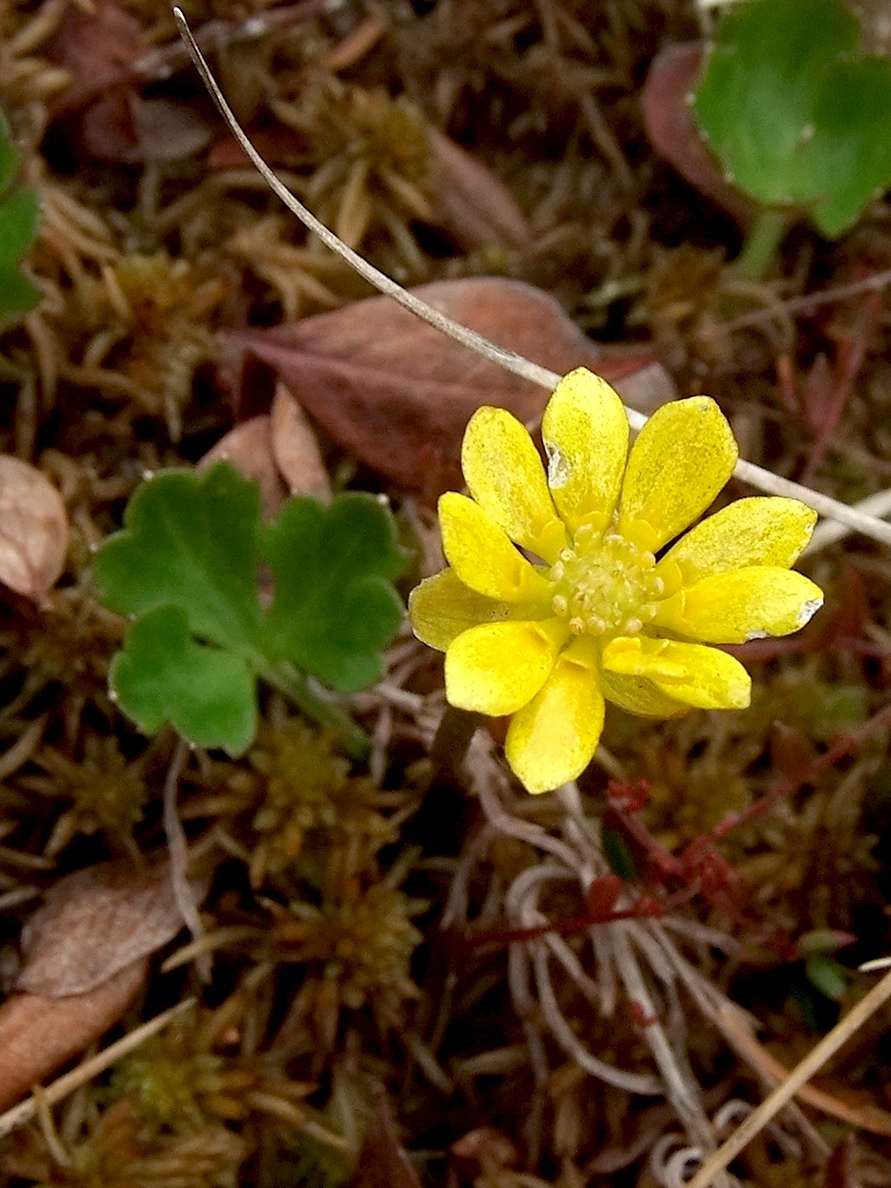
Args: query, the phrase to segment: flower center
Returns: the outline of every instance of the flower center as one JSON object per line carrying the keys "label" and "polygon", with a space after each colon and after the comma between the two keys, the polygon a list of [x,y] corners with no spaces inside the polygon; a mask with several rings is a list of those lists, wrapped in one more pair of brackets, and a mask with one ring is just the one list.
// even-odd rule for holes
{"label": "flower center", "polygon": [[655,616],[658,602],[664,593],[663,581],[654,575],[655,557],[614,531],[600,537],[590,525],[582,525],[575,534],[572,546],[562,549],[557,560],[551,567],[547,577],[553,583],[552,606],[556,615],[568,619],[569,630],[576,634],[605,635],[635,635]]}

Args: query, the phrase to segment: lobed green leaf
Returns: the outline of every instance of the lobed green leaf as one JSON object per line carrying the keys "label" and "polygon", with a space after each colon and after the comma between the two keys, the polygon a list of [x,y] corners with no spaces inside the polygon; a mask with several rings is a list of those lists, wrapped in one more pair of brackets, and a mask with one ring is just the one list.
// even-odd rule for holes
{"label": "lobed green leaf", "polygon": [[723,18],[694,98],[694,109],[704,135],[731,178],[766,206],[797,208],[808,214],[822,234],[835,238],[855,223],[865,205],[891,184],[891,61],[859,52],[859,22],[841,0],[751,0],[733,7]]}
{"label": "lobed green leaf", "polygon": [[[170,721],[191,742],[240,754],[252,741],[256,725],[256,677],[264,676],[296,695],[303,686],[288,676],[295,668],[341,691],[351,691],[377,681],[383,673],[381,652],[398,629],[404,610],[390,583],[405,565],[390,514],[373,496],[347,492],[327,506],[307,496],[291,499],[273,521],[263,527],[259,488],[224,461],[203,472],[167,471],[153,476],[137,491],[126,509],[123,530],[106,541],[95,557],[93,574],[103,602],[116,612],[136,618],[112,667],[111,684],[122,708],[148,733]],[[261,606],[260,575],[263,564],[272,572],[275,590],[268,611]]]}

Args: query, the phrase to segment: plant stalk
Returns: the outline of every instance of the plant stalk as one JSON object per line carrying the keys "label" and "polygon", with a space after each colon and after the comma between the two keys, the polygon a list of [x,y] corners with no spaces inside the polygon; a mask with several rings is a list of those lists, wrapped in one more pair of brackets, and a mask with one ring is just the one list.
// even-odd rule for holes
{"label": "plant stalk", "polygon": [[761,279],[775,256],[787,229],[787,212],[771,208],[763,208],[758,214],[746,237],[742,251],[736,262],[739,269],[752,279]]}

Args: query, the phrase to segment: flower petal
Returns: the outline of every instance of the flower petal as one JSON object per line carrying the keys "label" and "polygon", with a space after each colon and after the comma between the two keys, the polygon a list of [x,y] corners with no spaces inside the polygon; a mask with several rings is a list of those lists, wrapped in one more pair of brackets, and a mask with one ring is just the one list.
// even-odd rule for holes
{"label": "flower petal", "polygon": [[511,767],[529,792],[538,793],[554,789],[578,776],[590,762],[597,747],[603,727],[604,705],[596,664],[584,641],[577,641],[560,655],[549,678],[539,693],[513,717],[506,737],[505,754]]}
{"label": "flower petal", "polygon": [[711,503],[730,477],[738,457],[738,449],[729,424],[714,401],[704,395],[667,403],[656,411],[641,431],[631,449],[620,499],[619,531],[633,539],[642,547],[656,551],[696,520]]}
{"label": "flower petal", "polygon": [[620,675],[614,672],[602,671],[601,676],[603,691],[607,701],[614,703],[627,712],[646,717],[669,718],[688,711],[690,706],[674,699],[657,687],[652,681],[642,677]]}
{"label": "flower petal", "polygon": [[429,646],[444,651],[458,635],[472,627],[487,623],[503,621],[510,618],[515,605],[485,597],[466,587],[451,569],[445,569],[421,582],[409,595],[409,617],[416,636]]}
{"label": "flower petal", "polygon": [[808,545],[818,514],[800,501],[783,497],[769,496],[739,499],[693,527],[668,552],[660,563],[661,568],[678,565],[682,584],[688,587],[709,575],[747,567],[762,566],[789,568]]}
{"label": "flower petal", "polygon": [[709,709],[743,708],[750,703],[751,681],[748,673],[738,660],[719,650],[701,645],[636,636],[615,638],[604,649],[602,662],[604,669],[621,675],[647,678],[671,698],[693,707]]}
{"label": "flower petal", "polygon": [[496,524],[514,541],[553,564],[566,541],[566,531],[558,518],[546,483],[542,462],[529,434],[522,424],[502,408],[482,407],[474,414],[466,429],[462,447],[462,470],[470,493]]}
{"label": "flower petal", "polygon": [[802,574],[778,567],[749,567],[729,572],[712,575],[660,603],[653,624],[687,637],[709,643],[742,643],[754,639],[790,634],[802,628],[823,603],[822,590]]}
{"label": "flower petal", "polygon": [[439,498],[438,509],[445,555],[460,580],[471,589],[490,598],[513,602],[533,599],[550,600],[551,586],[511,542],[505,533],[476,502],[462,495],[450,491]]}
{"label": "flower petal", "polygon": [[545,410],[542,421],[542,435],[548,459],[548,486],[562,518],[573,533],[582,520],[595,517],[605,523],[611,518],[617,501],[627,458],[630,427],[620,398],[607,382],[584,368],[578,368],[562,379],[556,388]]}
{"label": "flower petal", "polygon": [[446,696],[448,701],[459,708],[496,716],[514,713],[529,702],[542,687],[552,670],[559,651],[568,633],[563,621],[553,619],[537,622],[505,622],[478,626],[464,632],[453,641],[446,652],[445,665]]}

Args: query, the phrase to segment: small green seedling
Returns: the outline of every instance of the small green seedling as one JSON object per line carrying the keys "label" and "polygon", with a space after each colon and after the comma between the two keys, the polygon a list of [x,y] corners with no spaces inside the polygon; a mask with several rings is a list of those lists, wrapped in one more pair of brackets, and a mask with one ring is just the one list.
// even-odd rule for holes
{"label": "small green seedling", "polygon": [[39,205],[36,193],[31,189],[14,187],[14,181],[19,165],[19,156],[13,145],[5,122],[0,116],[0,326],[14,324],[35,307],[41,295],[32,280],[23,273],[20,266],[35,238],[39,217]]}
{"label": "small green seedling", "polygon": [[[95,558],[93,574],[105,606],[134,620],[109,675],[114,698],[145,733],[153,733],[170,722],[188,742],[240,755],[250,746],[256,734],[258,677],[282,691],[316,720],[336,722],[352,752],[363,752],[364,735],[312,687],[310,677],[343,694],[370,685],[383,675],[382,649],[391,641],[403,618],[402,605],[391,583],[405,567],[391,514],[371,495],[348,492],[325,505],[307,495],[290,499],[271,522],[263,524],[259,488],[228,463],[218,463],[204,472],[164,471],[149,478],[134,495],[125,512],[123,530],[106,541]],[[262,580],[264,566],[272,578],[272,593],[264,599]]]}
{"label": "small green seedling", "polygon": [[891,183],[891,60],[861,51],[859,22],[841,0],[748,0],[733,7],[722,20],[692,103],[703,134],[730,179],[750,194],[762,208],[741,260],[748,271],[759,275],[769,263],[791,215],[808,217],[822,235],[834,240],[852,227],[869,201],[881,196]]}

